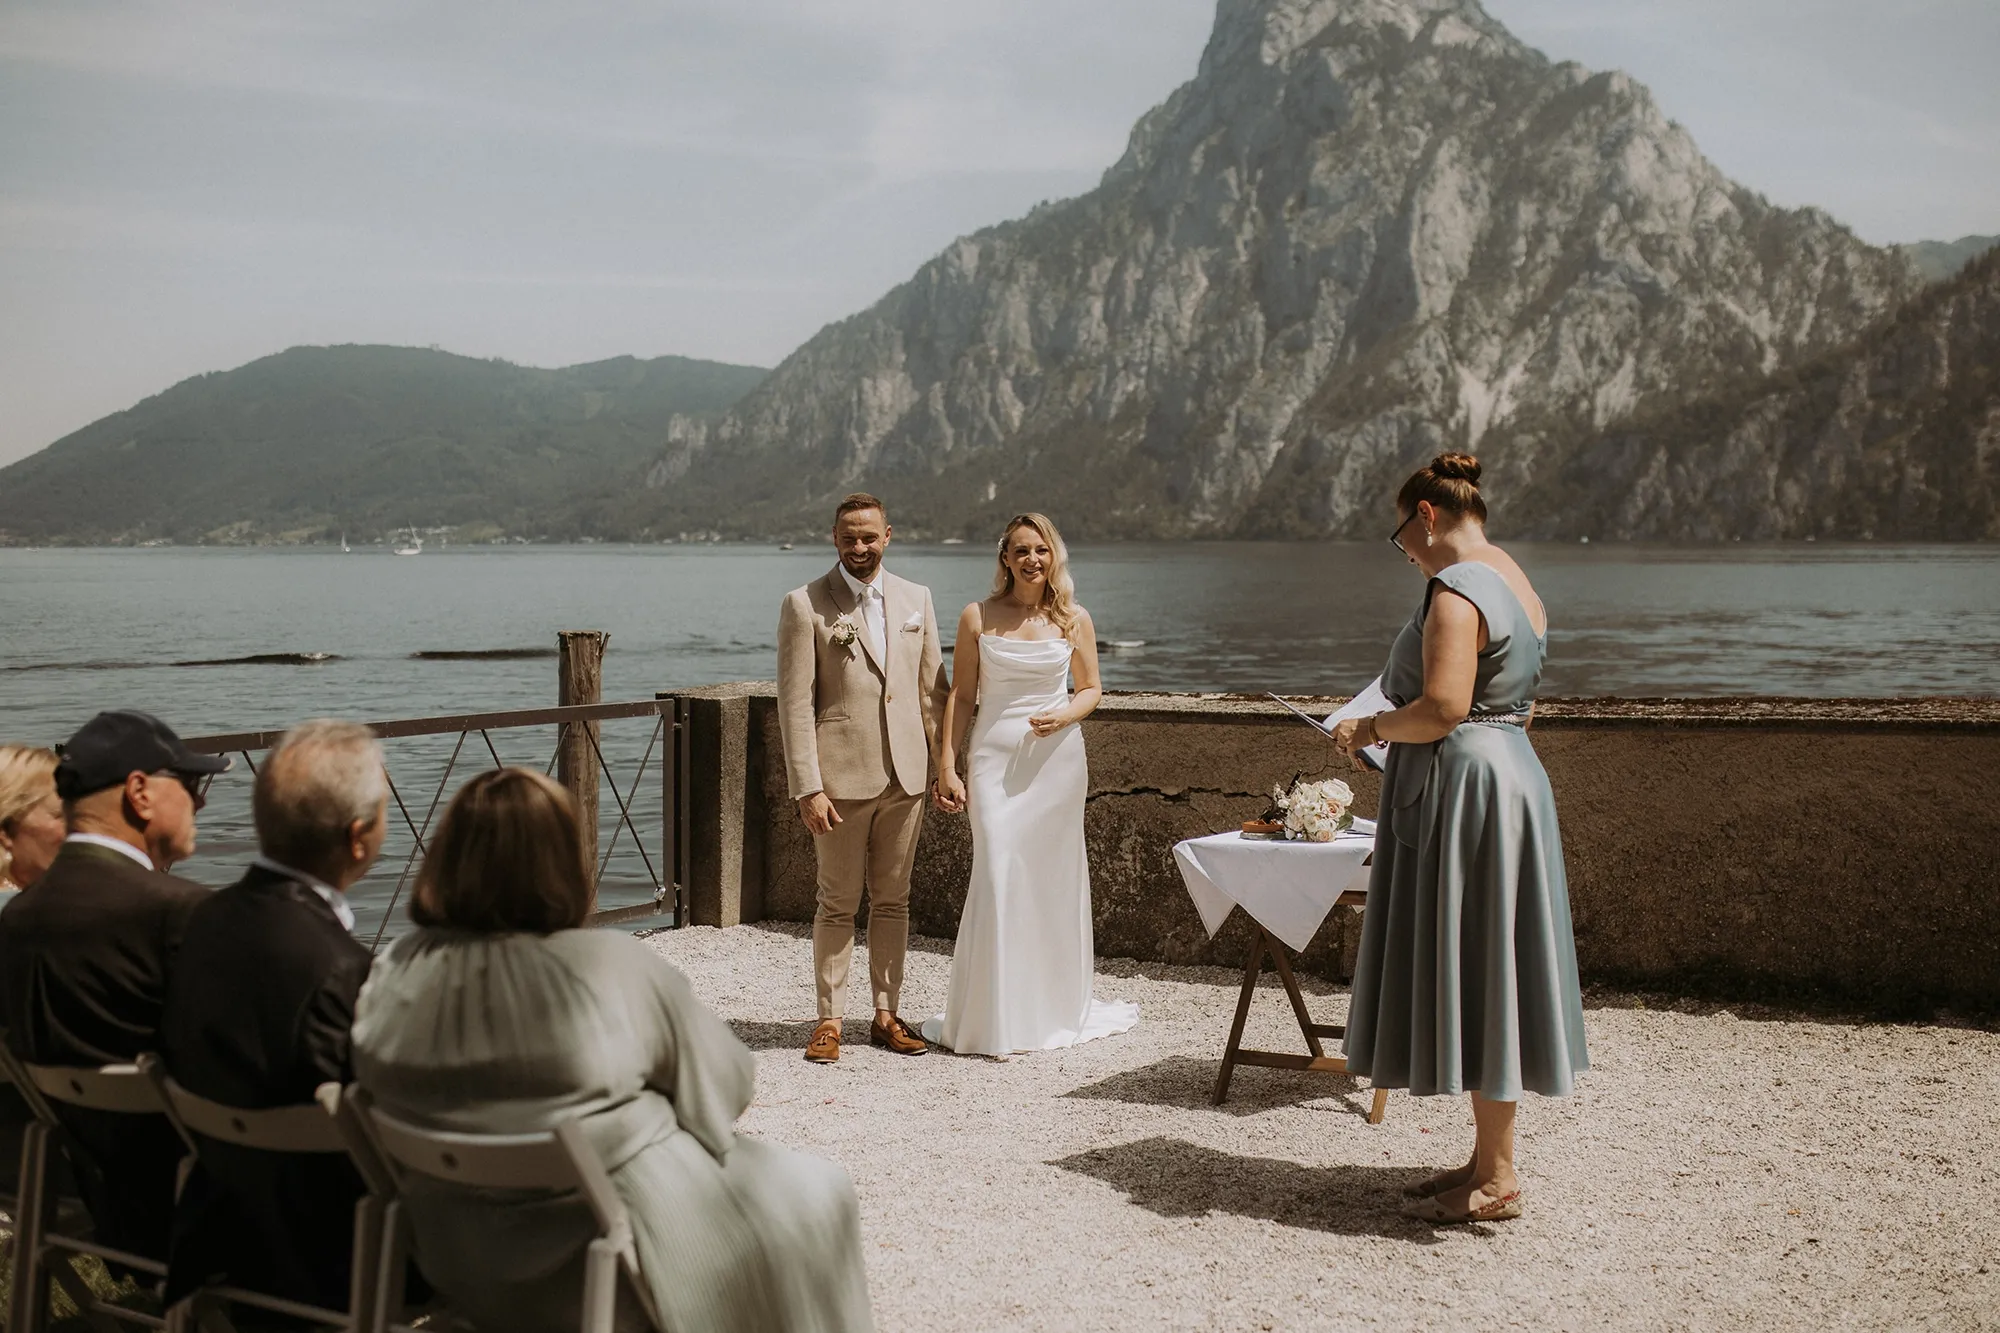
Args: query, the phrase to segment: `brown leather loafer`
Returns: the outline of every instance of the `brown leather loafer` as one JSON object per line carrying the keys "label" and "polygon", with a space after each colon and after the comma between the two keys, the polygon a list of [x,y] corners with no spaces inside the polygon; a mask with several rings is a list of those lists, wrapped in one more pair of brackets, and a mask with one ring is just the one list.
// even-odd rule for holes
{"label": "brown leather loafer", "polygon": [[840,1058],[841,1023],[830,1020],[820,1023],[815,1029],[803,1056],[807,1061],[818,1063],[834,1063]]}
{"label": "brown leather loafer", "polygon": [[871,1022],[870,1044],[903,1055],[922,1055],[928,1053],[929,1047],[917,1032],[900,1017],[896,1017],[886,1026],[878,1022]]}

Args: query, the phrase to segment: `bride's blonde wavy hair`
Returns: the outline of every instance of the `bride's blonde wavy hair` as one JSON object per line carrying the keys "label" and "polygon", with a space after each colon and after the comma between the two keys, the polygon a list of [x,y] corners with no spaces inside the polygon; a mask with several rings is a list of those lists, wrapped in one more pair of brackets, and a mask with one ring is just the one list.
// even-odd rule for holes
{"label": "bride's blonde wavy hair", "polygon": [[1073,581],[1069,572],[1066,546],[1053,521],[1041,513],[1024,513],[1012,517],[1005,526],[998,547],[998,569],[992,595],[996,599],[1011,595],[1015,580],[1006,558],[1013,533],[1024,527],[1035,530],[1049,546],[1051,553],[1040,609],[1067,638],[1077,623],[1077,611]]}

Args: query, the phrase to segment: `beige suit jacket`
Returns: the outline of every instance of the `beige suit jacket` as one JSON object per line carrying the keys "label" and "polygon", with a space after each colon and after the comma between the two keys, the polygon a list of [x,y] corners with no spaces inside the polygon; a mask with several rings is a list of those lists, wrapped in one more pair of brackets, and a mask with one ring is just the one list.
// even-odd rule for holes
{"label": "beige suit jacket", "polygon": [[[922,795],[928,786],[932,746],[949,686],[942,664],[941,643],[930,590],[882,571],[888,660],[879,661],[849,586],[837,567],[827,575],[788,594],[781,607],[778,634],[778,710],[792,800],[822,791],[835,800],[866,800],[879,796],[894,783],[911,795]],[[854,642],[844,646],[837,641],[843,619],[854,628]]]}

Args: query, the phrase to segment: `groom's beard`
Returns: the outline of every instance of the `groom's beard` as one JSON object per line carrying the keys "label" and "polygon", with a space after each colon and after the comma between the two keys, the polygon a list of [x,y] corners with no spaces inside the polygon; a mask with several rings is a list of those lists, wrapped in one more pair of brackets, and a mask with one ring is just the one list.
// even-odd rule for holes
{"label": "groom's beard", "polygon": [[848,572],[861,582],[866,583],[871,581],[881,565],[882,557],[880,552],[872,552],[860,557],[849,557],[843,554],[840,560]]}

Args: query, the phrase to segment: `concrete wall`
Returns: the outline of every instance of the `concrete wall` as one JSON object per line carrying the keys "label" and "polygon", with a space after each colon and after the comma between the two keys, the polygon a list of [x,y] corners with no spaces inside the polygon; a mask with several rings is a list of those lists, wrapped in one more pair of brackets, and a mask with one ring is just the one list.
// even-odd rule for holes
{"label": "concrete wall", "polygon": [[[1586,979],[1680,993],[1816,1001],[1893,1014],[2000,1011],[2000,705],[1995,701],[1662,700],[1544,702],[1531,736],[1550,774],[1562,822],[1579,957]],[[1324,742],[1268,702],[1228,696],[1113,696],[1085,726],[1092,781],[1086,816],[1099,954],[1180,963],[1240,963],[1250,939],[1240,912],[1213,942],[1206,938],[1171,857],[1176,840],[1233,827],[1262,810],[1273,783],[1324,770],[1355,786],[1361,814],[1373,815],[1379,786],[1372,774],[1352,774]],[[696,922],[811,918],[815,877],[811,845],[786,796],[780,734],[768,683],[695,690],[696,793],[716,792],[707,822],[696,812]],[[913,921],[922,934],[953,936],[969,875],[971,848],[966,820],[930,814],[913,885]],[[1359,931],[1359,910],[1335,910],[1302,961],[1309,970],[1345,980]]]}

